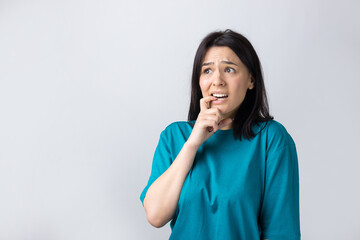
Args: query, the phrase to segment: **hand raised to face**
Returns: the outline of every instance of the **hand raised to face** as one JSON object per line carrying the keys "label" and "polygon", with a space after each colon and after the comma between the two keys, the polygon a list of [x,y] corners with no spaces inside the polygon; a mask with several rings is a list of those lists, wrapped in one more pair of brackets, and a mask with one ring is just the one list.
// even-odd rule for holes
{"label": "hand raised to face", "polygon": [[221,111],[216,107],[211,107],[211,102],[217,100],[217,98],[212,96],[208,96],[200,99],[200,112],[196,121],[192,132],[188,140],[194,145],[199,146],[209,138],[217,131],[222,128],[232,123],[232,118],[225,118]]}

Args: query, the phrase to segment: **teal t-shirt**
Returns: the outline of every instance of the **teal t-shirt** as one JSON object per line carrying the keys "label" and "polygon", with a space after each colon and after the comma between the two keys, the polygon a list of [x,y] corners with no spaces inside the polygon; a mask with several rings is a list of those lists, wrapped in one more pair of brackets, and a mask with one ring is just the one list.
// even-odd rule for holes
{"label": "teal t-shirt", "polygon": [[[208,240],[217,239],[221,240],[240,239],[247,240],[260,239],[281,240],[300,239],[299,202],[299,180],[297,155],[294,142],[283,126],[277,122],[272,120],[254,126],[254,132],[258,134],[251,140],[235,140],[233,136],[233,130],[220,130],[203,143],[196,154],[193,165],[184,183],[175,214],[170,224],[172,231],[170,239],[191,240]],[[154,155],[151,174],[147,185],[141,194],[140,198],[142,202],[149,187],[173,162],[193,130],[191,122],[173,122],[162,132]]]}

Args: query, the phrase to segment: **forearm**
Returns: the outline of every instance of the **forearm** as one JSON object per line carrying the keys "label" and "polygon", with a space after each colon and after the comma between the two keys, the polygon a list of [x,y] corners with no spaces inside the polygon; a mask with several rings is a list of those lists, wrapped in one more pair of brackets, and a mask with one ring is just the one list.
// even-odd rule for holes
{"label": "forearm", "polygon": [[176,210],[179,198],[183,184],[193,163],[198,148],[199,147],[188,142],[186,142],[176,158],[169,168],[155,181],[152,183],[147,192],[144,201],[144,206],[147,216],[148,221],[155,227],[161,227],[171,220]]}

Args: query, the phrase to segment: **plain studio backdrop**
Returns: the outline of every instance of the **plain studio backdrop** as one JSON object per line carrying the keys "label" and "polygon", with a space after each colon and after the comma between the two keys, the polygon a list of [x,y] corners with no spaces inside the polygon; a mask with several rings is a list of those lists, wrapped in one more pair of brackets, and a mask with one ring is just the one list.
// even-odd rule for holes
{"label": "plain studio backdrop", "polygon": [[169,224],[160,229],[153,228],[147,221],[139,196],[149,177],[153,154],[162,130],[173,121],[186,120],[190,95],[190,79],[194,55],[200,41],[208,32],[230,28],[244,34],[253,44],[261,60],[272,114],[285,126],[296,142],[299,158],[300,176],[301,230],[303,239],[360,239],[360,203],[359,110],[360,22],[358,1],[288,1],[284,0],[268,1],[138,1],[93,0],[39,1],[0,0],[0,240],[157,239],[168,239],[170,232]]}

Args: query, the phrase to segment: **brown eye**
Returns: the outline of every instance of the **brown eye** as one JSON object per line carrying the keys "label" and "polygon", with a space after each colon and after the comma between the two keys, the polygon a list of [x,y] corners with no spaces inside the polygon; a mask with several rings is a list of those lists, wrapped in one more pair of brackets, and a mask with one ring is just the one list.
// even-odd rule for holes
{"label": "brown eye", "polygon": [[228,67],[224,70],[229,73],[235,72],[235,69],[231,68],[232,67]]}
{"label": "brown eye", "polygon": [[202,72],[205,74],[210,74],[211,73],[211,69],[209,68],[206,69]]}

